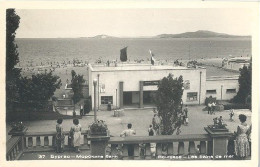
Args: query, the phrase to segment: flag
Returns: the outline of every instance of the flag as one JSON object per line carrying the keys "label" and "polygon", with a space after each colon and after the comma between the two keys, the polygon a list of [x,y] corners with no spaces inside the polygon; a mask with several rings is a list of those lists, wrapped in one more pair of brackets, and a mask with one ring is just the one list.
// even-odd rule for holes
{"label": "flag", "polygon": [[155,61],[154,55],[150,49],[149,51],[151,55],[151,64],[154,65]]}
{"label": "flag", "polygon": [[127,47],[126,47],[120,50],[120,60],[123,62],[127,61]]}

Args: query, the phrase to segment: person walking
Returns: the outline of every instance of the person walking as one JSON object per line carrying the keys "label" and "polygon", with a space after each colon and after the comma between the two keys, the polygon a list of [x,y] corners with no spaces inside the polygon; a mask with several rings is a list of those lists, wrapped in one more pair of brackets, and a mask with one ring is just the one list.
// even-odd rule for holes
{"label": "person walking", "polygon": [[81,135],[81,125],[79,124],[79,120],[77,119],[73,119],[73,126],[72,126],[70,131],[73,135],[73,141],[72,139],[73,145],[74,147],[76,152],[78,153],[81,151],[79,150]]}
{"label": "person walking", "polygon": [[239,119],[241,123],[242,124],[238,125],[237,130],[238,131],[234,132],[236,137],[235,144],[235,154],[238,159],[245,159],[248,155],[249,157],[250,150],[249,145],[248,136],[247,134],[250,129],[250,127],[251,126],[247,125],[246,120],[247,119],[246,115],[242,114],[240,114],[239,117]]}
{"label": "person walking", "polygon": [[56,152],[58,153],[62,153],[64,150],[63,151],[64,147],[64,140],[65,136],[63,132],[63,129],[62,124],[63,120],[64,119],[60,118],[57,120],[56,131],[56,137],[55,135],[56,143]]}
{"label": "person walking", "polygon": [[[127,129],[123,131],[120,135],[120,137],[125,137],[132,136],[136,135],[136,131],[132,129],[132,125],[130,122],[127,126]],[[133,144],[129,144],[127,145],[128,149],[128,156],[133,157],[134,155],[134,146]]]}

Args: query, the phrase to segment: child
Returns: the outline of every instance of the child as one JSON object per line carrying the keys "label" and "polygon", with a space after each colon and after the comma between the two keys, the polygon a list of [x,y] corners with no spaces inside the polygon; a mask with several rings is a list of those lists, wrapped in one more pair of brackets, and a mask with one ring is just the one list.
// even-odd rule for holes
{"label": "child", "polygon": [[234,110],[233,109],[229,110],[231,111],[229,115],[230,115],[230,120],[233,121],[235,120],[233,120],[234,114]]}

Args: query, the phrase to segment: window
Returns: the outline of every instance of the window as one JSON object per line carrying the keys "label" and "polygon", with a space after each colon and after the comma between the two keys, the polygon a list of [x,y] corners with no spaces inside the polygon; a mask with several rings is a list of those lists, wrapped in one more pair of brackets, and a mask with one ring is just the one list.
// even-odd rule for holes
{"label": "window", "polygon": [[187,95],[187,101],[197,101],[197,94],[199,93],[195,92],[188,92]]}
{"label": "window", "polygon": [[228,94],[229,93],[236,93],[236,89],[226,89],[226,93]]}
{"label": "window", "polygon": [[206,94],[216,94],[216,90],[206,90]]}
{"label": "window", "polygon": [[108,104],[110,102],[112,105],[113,103],[113,96],[101,96],[101,104]]}

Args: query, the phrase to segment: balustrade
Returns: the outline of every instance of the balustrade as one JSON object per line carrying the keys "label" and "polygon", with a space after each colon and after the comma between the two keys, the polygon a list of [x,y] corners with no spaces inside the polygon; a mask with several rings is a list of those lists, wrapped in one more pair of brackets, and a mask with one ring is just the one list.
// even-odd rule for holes
{"label": "balustrade", "polygon": [[[134,136],[122,138],[120,137],[111,137],[108,143],[111,148],[111,156],[118,156],[119,159],[154,159],[155,157],[153,154],[152,156],[151,147],[152,145],[156,145],[156,151],[155,156],[160,159],[161,158],[173,156],[182,156],[184,157],[188,155],[212,155],[212,138],[207,134],[186,134],[188,135],[168,136]],[[133,145],[134,149],[134,156],[129,158],[128,151],[128,146],[129,144]],[[199,146],[197,149],[197,145]]]}
{"label": "balustrade", "polygon": [[[123,138],[121,137],[111,137],[108,141],[108,147],[111,149],[107,149],[106,155],[110,155],[110,157],[119,157],[117,158],[110,158],[113,159],[164,159],[164,158],[168,159],[174,156],[181,156],[183,160],[189,156],[197,156],[199,160],[199,155],[206,155],[210,156],[214,155],[213,145],[214,137],[208,134],[183,134],[181,135],[143,136],[132,136]],[[50,151],[54,151],[55,147],[55,139],[56,131],[50,132],[26,132],[19,136],[12,136],[10,140],[7,143],[6,160],[14,160],[19,159],[22,153],[27,152],[35,152]],[[90,149],[91,141],[88,135],[88,130],[82,131],[81,150]],[[234,139],[231,135],[227,147],[223,150],[227,149],[228,152],[223,154],[228,154],[233,155],[234,146],[232,144]],[[69,131],[64,131],[65,137],[65,152],[67,148],[68,150]],[[134,153],[131,157],[128,154],[128,145],[132,145]],[[152,151],[151,147],[155,149],[155,156]]]}
{"label": "balustrade", "polygon": [[23,143],[22,143],[23,141],[21,136],[16,136],[12,137],[7,143],[6,158],[7,161],[16,160],[20,157],[23,152]]}
{"label": "balustrade", "polygon": [[[54,132],[27,132],[24,134],[25,142],[25,148],[24,152],[30,152],[45,151],[49,151],[54,150],[55,146],[55,138],[56,132],[52,131]],[[85,149],[89,148],[89,142],[87,137],[87,133],[89,133],[85,130],[82,131],[82,136],[81,143],[83,146],[82,150],[83,149]],[[69,131],[64,131],[65,138],[64,139],[64,143],[65,149],[67,148],[69,144],[68,139],[69,141]]]}

